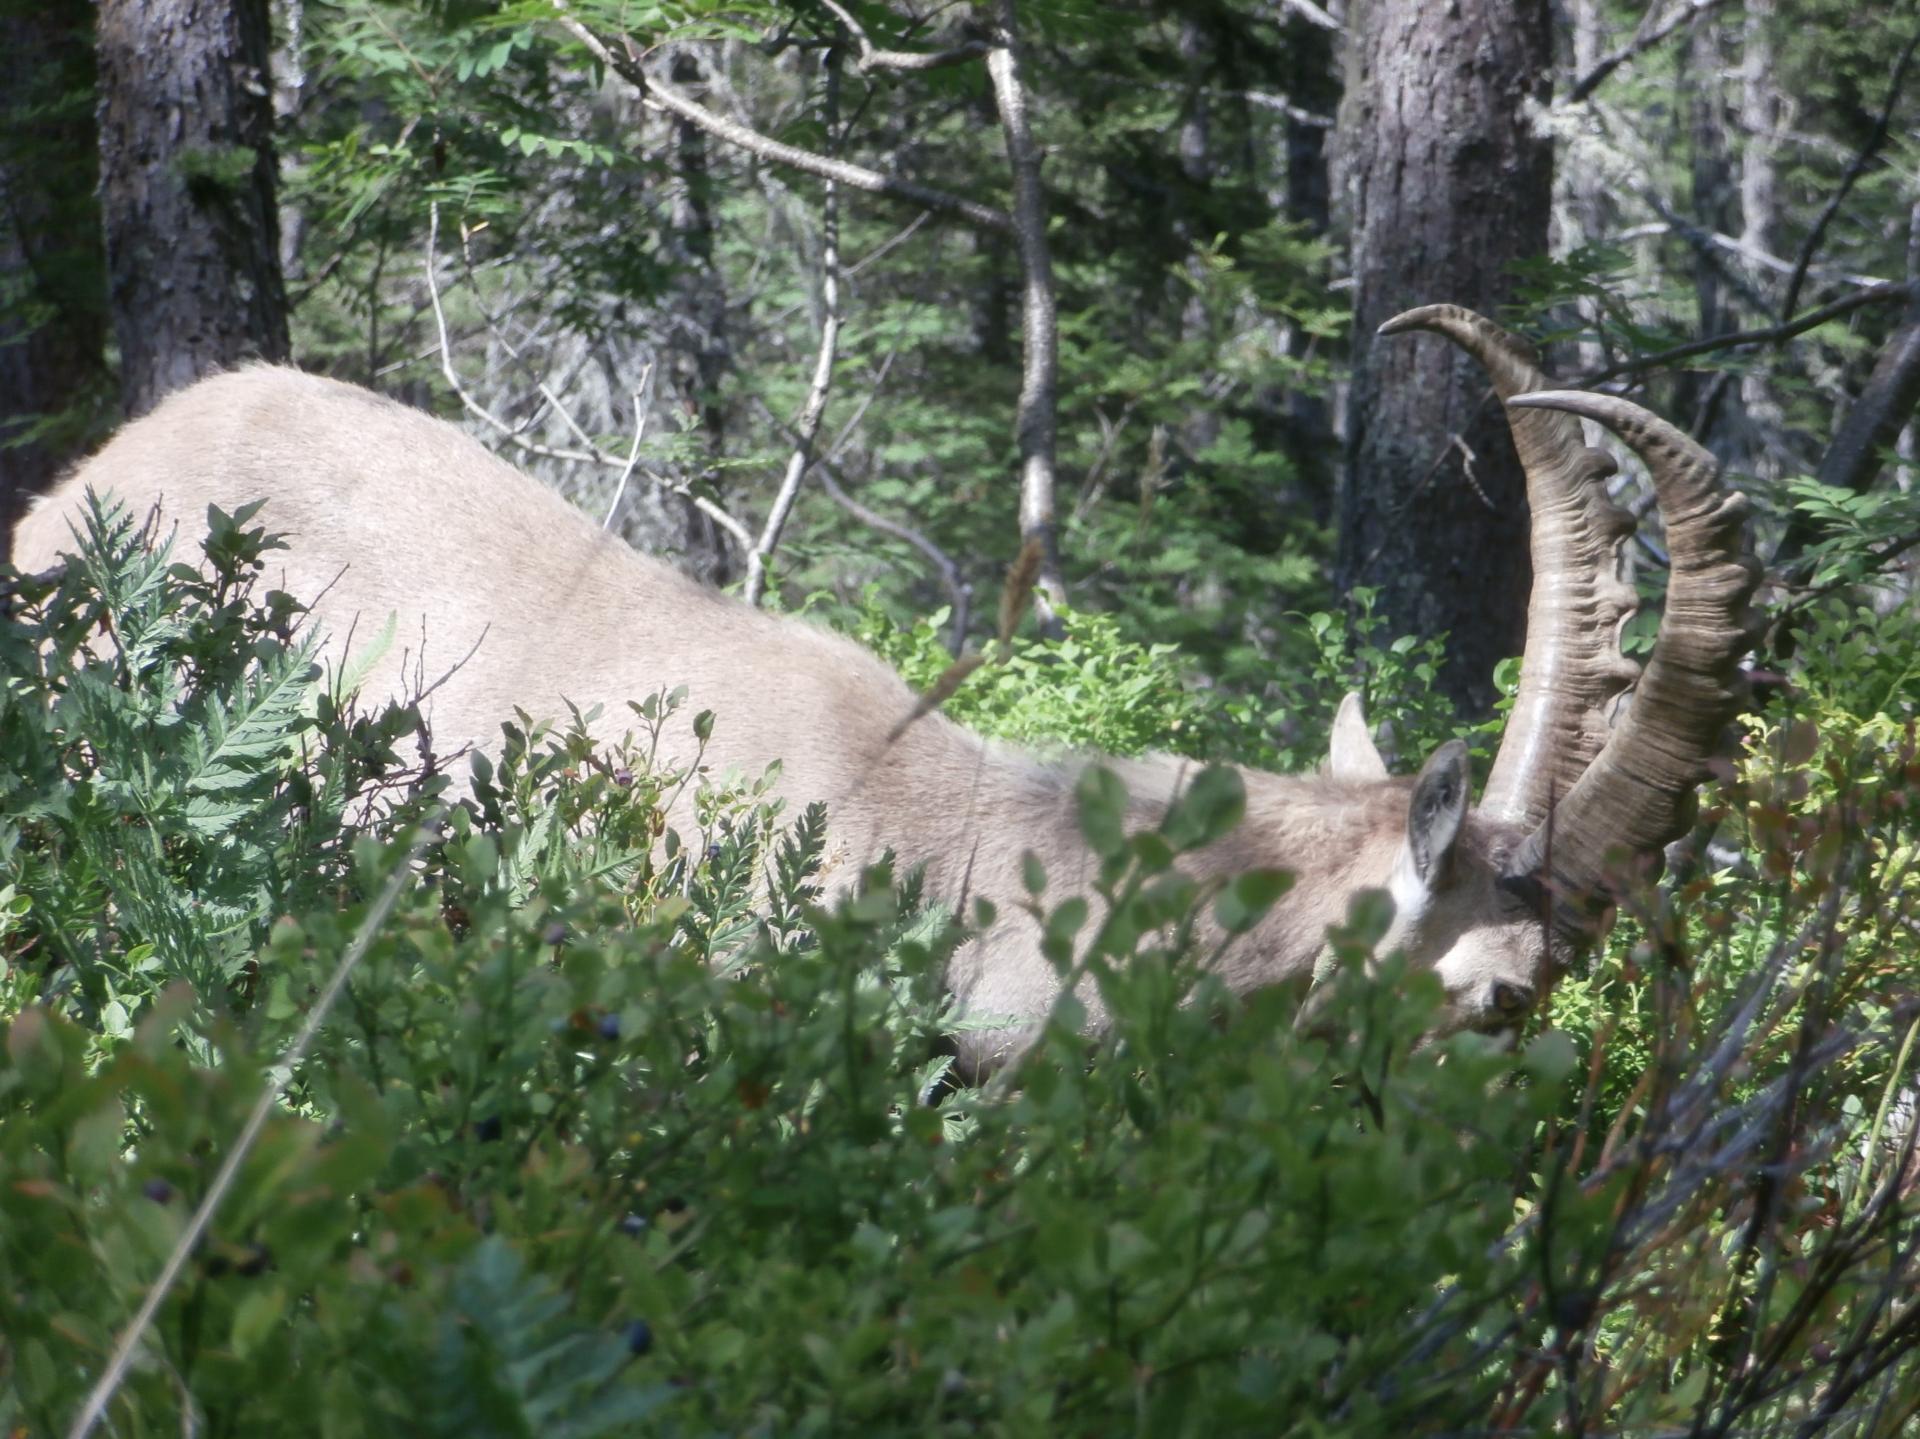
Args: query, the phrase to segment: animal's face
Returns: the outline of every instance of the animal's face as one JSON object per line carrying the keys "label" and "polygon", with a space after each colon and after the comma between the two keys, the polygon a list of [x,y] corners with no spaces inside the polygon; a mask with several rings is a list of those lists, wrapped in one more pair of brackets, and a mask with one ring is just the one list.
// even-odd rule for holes
{"label": "animal's face", "polygon": [[1502,837],[1483,835],[1470,817],[1439,875],[1431,883],[1420,876],[1411,860],[1412,845],[1401,850],[1388,888],[1394,900],[1394,917],[1379,950],[1383,953],[1398,949],[1416,966],[1431,969],[1441,981],[1446,999],[1437,1029],[1443,1034],[1465,1029],[1497,1031],[1515,1028],[1545,996],[1551,973],[1551,935],[1532,887],[1503,878],[1500,863]]}
{"label": "animal's face", "polygon": [[[1375,831],[1360,873],[1386,876],[1383,886],[1393,899],[1394,917],[1377,951],[1403,953],[1413,966],[1433,970],[1445,990],[1445,1006],[1436,1029],[1442,1034],[1468,1028],[1493,1031],[1515,1028],[1544,996],[1551,975],[1552,941],[1536,884],[1513,876],[1511,858],[1525,837],[1517,830],[1485,822],[1468,811],[1470,783],[1466,750],[1457,740],[1438,749],[1416,777],[1402,812],[1397,805]],[[1349,696],[1336,720],[1328,767],[1335,776],[1360,783],[1390,785],[1385,766],[1373,745],[1355,696]]]}

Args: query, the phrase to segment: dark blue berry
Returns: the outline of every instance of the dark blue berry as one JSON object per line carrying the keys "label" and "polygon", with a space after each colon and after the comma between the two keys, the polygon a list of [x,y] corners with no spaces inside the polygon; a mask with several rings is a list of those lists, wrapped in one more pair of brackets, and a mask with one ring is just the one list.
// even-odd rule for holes
{"label": "dark blue berry", "polygon": [[543,932],[543,943],[550,946],[558,946],[566,940],[568,933],[566,924],[556,921],[547,925]]}
{"label": "dark blue berry", "polygon": [[598,1033],[603,1040],[610,1042],[616,1041],[620,1038],[621,1030],[620,1020],[618,1014],[609,1013],[602,1016],[598,1023]]}
{"label": "dark blue berry", "polygon": [[645,1320],[634,1320],[626,1328],[625,1337],[630,1353],[636,1356],[642,1356],[650,1351],[653,1341],[650,1325]]}
{"label": "dark blue berry", "polygon": [[482,1118],[473,1124],[474,1137],[479,1141],[485,1143],[499,1141],[503,1134],[503,1125],[499,1116],[493,1115]]}
{"label": "dark blue berry", "polygon": [[648,1227],[648,1221],[640,1214],[629,1213],[619,1222],[618,1229],[624,1235],[637,1239]]}
{"label": "dark blue berry", "polygon": [[170,1202],[176,1192],[173,1186],[163,1178],[156,1177],[147,1180],[142,1187],[143,1196],[156,1203],[163,1204]]}
{"label": "dark blue berry", "polygon": [[722,847],[717,843],[711,843],[706,850],[706,858],[709,863],[718,863],[722,856]]}

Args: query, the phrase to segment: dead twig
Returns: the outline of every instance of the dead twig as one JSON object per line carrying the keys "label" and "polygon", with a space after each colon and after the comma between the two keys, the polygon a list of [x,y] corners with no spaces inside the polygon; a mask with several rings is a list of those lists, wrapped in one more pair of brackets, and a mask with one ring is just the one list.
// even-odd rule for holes
{"label": "dead twig", "polygon": [[1685,24],[1720,5],[1724,0],[1685,0],[1658,23],[1650,23],[1655,12],[1651,8],[1632,40],[1600,59],[1586,74],[1578,78],[1570,90],[1565,103],[1578,103],[1588,97],[1620,66],[1657,45]]}
{"label": "dead twig", "polygon": [[1803,241],[1781,303],[1779,313],[1783,321],[1792,317],[1812,258],[1839,208],[1886,140],[1893,108],[1902,91],[1906,72],[1920,44],[1920,24],[1895,63],[1885,100],[1874,127]]}
{"label": "dead twig", "polygon": [[1059,564],[1055,501],[1056,476],[1057,306],[1046,226],[1044,192],[1040,177],[1041,155],[1031,132],[1027,91],[1022,78],[1015,0],[999,0],[996,41],[986,63],[1000,116],[1014,189],[1014,231],[1023,274],[1022,327],[1023,349],[1022,382],[1015,424],[1021,456],[1020,531],[1024,547],[1037,547],[1040,619],[1046,633],[1059,633],[1058,611],[1066,604],[1066,591]]}
{"label": "dead twig", "polygon": [[829,179],[853,189],[906,201],[997,231],[1010,232],[1014,221],[1006,212],[933,187],[782,143],[705,108],[669,83],[647,75],[635,50],[619,53],[581,21],[569,14],[566,0],[554,0],[561,24],[601,63],[635,87],[646,105],[666,112],[762,158]]}
{"label": "dead twig", "polygon": [[1661,368],[1698,355],[1750,345],[1778,344],[1857,309],[1871,305],[1907,301],[1912,297],[1912,287],[1905,283],[1885,283],[1861,290],[1788,322],[1693,340],[1655,353],[1626,360],[1579,377],[1573,384],[1584,389],[1605,381]]}
{"label": "dead twig", "polygon": [[[809,388],[801,413],[793,427],[794,444],[781,484],[764,523],[758,543],[748,552],[743,596],[750,605],[758,606],[765,592],[768,561],[777,546],[812,461],[832,381],[840,325],[837,191],[831,178],[824,183],[821,262],[822,317],[820,338]],[[826,57],[826,126],[830,144],[837,146],[841,138],[838,122],[838,51],[829,51]]]}
{"label": "dead twig", "polygon": [[[954,560],[925,534],[902,521],[883,515],[852,496],[846,489],[834,461],[840,447],[838,443],[825,454],[816,456],[812,466],[823,491],[839,506],[868,527],[902,541],[919,551],[930,562],[948,596],[952,615],[947,646],[952,653],[960,653],[969,625],[973,588]],[[753,401],[766,419],[793,438],[793,430],[757,395]]]}
{"label": "dead twig", "polygon": [[610,529],[637,463],[644,438],[651,401],[651,383],[654,367],[651,360],[644,365],[639,383],[633,388],[632,399],[635,422],[626,465],[622,470],[613,496],[602,521],[602,530]]}
{"label": "dead twig", "polygon": [[[442,374],[464,408],[521,451],[542,457],[601,466],[629,473],[629,457],[611,454],[586,434],[544,382],[538,385],[544,399],[587,446],[584,450],[565,449],[536,442],[481,403],[460,380],[452,359],[451,343],[437,276],[437,244],[439,225],[439,203],[430,204],[425,274],[436,325]],[[682,496],[734,538],[744,553],[753,547],[753,537],[737,518],[706,496],[694,493],[688,484],[648,472],[648,477],[666,491]]]}
{"label": "dead twig", "polygon": [[874,70],[923,71],[969,63],[983,57],[989,47],[982,41],[967,41],[939,51],[919,52],[877,48],[852,13],[834,0],[821,0],[822,5],[833,14],[847,30],[859,51],[854,59],[855,67],[864,74]]}

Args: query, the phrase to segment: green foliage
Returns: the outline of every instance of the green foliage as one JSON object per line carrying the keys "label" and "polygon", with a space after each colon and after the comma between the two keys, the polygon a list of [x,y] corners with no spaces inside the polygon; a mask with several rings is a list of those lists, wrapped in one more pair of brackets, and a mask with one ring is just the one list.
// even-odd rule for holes
{"label": "green foliage", "polygon": [[[1434,683],[1444,650],[1444,638],[1390,637],[1384,616],[1375,613],[1376,593],[1363,587],[1350,591],[1350,611],[1344,615],[1321,611],[1295,617],[1293,650],[1300,656],[1293,666],[1277,671],[1259,694],[1231,699],[1227,708],[1241,738],[1234,751],[1255,762],[1285,772],[1302,773],[1317,767],[1326,755],[1338,697],[1349,691],[1359,692],[1370,723],[1385,727],[1390,737],[1382,752],[1401,769],[1415,769],[1438,744],[1460,735],[1472,738],[1484,759],[1490,740],[1497,739],[1497,724],[1467,731]],[[1510,692],[1515,674],[1497,676],[1504,690]]]}
{"label": "green foliage", "polygon": [[[46,818],[59,791],[148,795],[136,817],[201,845],[300,825],[287,777],[360,765],[348,727],[248,722],[291,654],[245,582],[269,541],[240,515],[216,530],[208,579],[125,548],[125,521],[100,517],[77,565],[8,645],[7,725],[48,739],[40,766],[0,792],[11,865],[0,903],[0,1425],[34,1434],[63,1429],[320,988],[359,939],[365,952],[167,1300],[109,1414],[120,1429],[282,1433],[1206,1433],[1550,1432],[1571,1411],[1614,1430],[1800,1425],[1810,1433],[1893,1434],[1914,1390],[1916,1363],[1887,1266],[1910,1252],[1916,1215],[1891,1185],[1909,1156],[1896,1098],[1915,1061],[1910,968],[1914,680],[1903,660],[1862,688],[1853,672],[1859,618],[1837,605],[1802,647],[1796,707],[1773,715],[1705,818],[1741,829],[1754,871],[1698,869],[1661,897],[1644,892],[1590,976],[1562,986],[1563,1028],[1510,1053],[1474,1034],[1418,1045],[1442,998],[1436,981],[1372,950],[1389,912],[1366,894],[1334,931],[1309,1033],[1285,990],[1231,1001],[1211,969],[1290,887],[1274,870],[1200,885],[1177,862],[1237,824],[1246,800],[1236,770],[1204,769],[1156,831],[1128,833],[1121,781],[1090,768],[1076,798],[1097,869],[1089,894],[1053,897],[1034,863],[1024,901],[1063,993],[1022,1059],[980,1088],[957,1087],[936,1047],[953,1023],[942,978],[965,933],[882,867],[821,894],[825,815],[783,816],[762,777],[659,764],[663,735],[687,723],[701,743],[726,716],[687,716],[677,693],[640,700],[618,745],[592,744],[587,714],[545,732],[522,721],[424,848],[402,815],[286,855],[320,883],[289,884],[242,966],[247,979],[134,968],[144,892],[93,877],[99,852]],[[1167,657],[1070,626],[1070,654],[1024,651],[1045,699],[1004,703],[1092,735],[1118,718],[1067,715],[1076,665],[1156,675]],[[42,908],[67,871],[93,884],[92,971],[118,974],[132,1023],[117,1030],[84,984],[63,984]],[[1411,684],[1406,649],[1328,645],[1341,684],[1368,666]],[[219,822],[204,836],[162,800],[213,773]],[[90,685],[101,728],[84,743],[56,727]],[[182,921],[208,954],[230,943],[220,915],[190,908]],[[406,866],[397,905],[374,929],[369,900]],[[1096,1043],[1078,1032],[1095,997],[1110,1026]],[[938,663],[928,634],[908,633],[910,663]],[[288,732],[320,746],[294,762]]]}
{"label": "green foliage", "polygon": [[[1910,999],[1914,960],[1903,931],[1914,919],[1909,873],[1918,854],[1909,794],[1916,779],[1914,725],[1920,718],[1920,636],[1906,613],[1869,604],[1910,520],[1911,505],[1899,494],[1853,496],[1805,479],[1786,485],[1813,528],[1805,554],[1812,587],[1775,618],[1789,650],[1769,705],[1745,718],[1742,746],[1733,764],[1719,768],[1703,799],[1701,826],[1685,845],[1674,905],[1654,901],[1629,908],[1611,942],[1586,972],[1564,979],[1553,995],[1552,1022],[1576,1038],[1594,1066],[1600,1116],[1636,1105],[1669,1027],[1770,995],[1743,1094],[1780,1079],[1789,1064],[1797,1027],[1838,1022],[1898,1027]],[[1832,1124],[1855,1130],[1887,1103],[1906,1072],[1887,1051],[1826,1070],[1800,1099]],[[1823,1190],[1827,1202],[1853,1187],[1840,1175]]]}
{"label": "green foliage", "polygon": [[1791,478],[1784,484],[1796,514],[1808,520],[1820,537],[1807,547],[1804,558],[1811,570],[1809,582],[1817,587],[1857,586],[1880,576],[1889,560],[1911,548],[1920,534],[1920,502],[1909,488],[1856,492],[1825,484],[1808,477]]}
{"label": "green foliage", "polygon": [[[1204,751],[1212,739],[1204,702],[1185,687],[1173,644],[1136,644],[1113,617],[1072,610],[1062,616],[1064,632],[1058,640],[1015,638],[1008,659],[978,668],[942,709],[955,719],[996,737],[1031,743],[1048,743],[1124,756],[1161,748],[1190,754]],[[944,610],[905,626],[895,625],[870,594],[853,634],[893,664],[916,690],[927,691],[954,660],[940,637],[950,618]]]}
{"label": "green foliage", "polygon": [[[800,409],[818,331],[817,181],[792,175],[768,191],[738,150],[679,131],[656,133],[602,96],[598,69],[556,24],[550,4],[419,6],[340,0],[304,12],[311,102],[296,125],[288,201],[310,220],[298,349],[340,373],[431,386],[436,335],[416,290],[428,204],[440,204],[443,295],[458,368],[481,387],[544,373],[627,387],[653,376],[642,461],[751,517],[763,511],[787,442],[773,421]],[[1062,544],[1079,604],[1173,644],[1233,685],[1257,683],[1275,663],[1264,634],[1277,607],[1322,605],[1331,478],[1319,455],[1285,443],[1289,410],[1330,386],[1345,313],[1323,287],[1331,250],[1298,223],[1276,219],[1262,184],[1231,166],[1198,181],[1167,162],[1165,127],[1191,100],[1168,78],[1181,26],[1152,11],[1068,4],[1023,11],[1036,36],[1089,49],[1077,86],[1035,108],[1047,148],[1060,296]],[[850,191],[841,197],[841,253],[861,278],[842,287],[845,321],[824,434],[854,423],[859,436],[839,462],[864,504],[912,524],[955,557],[978,590],[998,581],[1015,546],[1006,506],[1015,445],[1017,261],[1005,244],[936,225],[908,229],[896,207]],[[817,43],[837,22],[817,5],[572,5],[569,13],[652,50],[704,37],[783,41],[728,50],[749,68],[728,80],[748,124],[783,142],[826,148]],[[1004,162],[995,128],[977,123],[988,85],[978,65],[892,78],[847,75],[844,157],[1004,204]],[[809,486],[783,541],[779,577],[794,593],[880,584],[891,612],[924,613],[936,602],[916,551],[850,538],[844,513]],[[1218,15],[1220,59],[1284,53],[1275,22],[1258,6],[1232,6]],[[1283,120],[1222,99],[1213,121],[1223,147],[1273,138]],[[584,427],[620,448],[632,434],[627,389],[582,403]],[[879,6],[858,10],[876,44],[927,45],[926,31]],[[684,45],[685,85],[725,67],[719,50]],[[540,310],[537,341],[521,324],[529,304]]]}
{"label": "green foliage", "polygon": [[293,633],[299,607],[282,592],[254,593],[277,539],[247,525],[258,505],[229,516],[211,509],[205,573],[172,562],[170,541],[149,550],[128,514],[90,499],[87,531],[57,582],[22,582],[23,603],[0,648],[0,744],[11,758],[0,777],[0,879],[32,907],[10,949],[34,955],[40,997],[67,996],[105,1035],[123,1038],[158,987],[180,978],[217,1009],[245,1000],[253,955],[274,916],[328,892],[340,873],[349,808],[371,802],[384,777],[399,769],[390,746],[419,722],[404,711],[368,720],[344,711],[322,684],[313,639]]}

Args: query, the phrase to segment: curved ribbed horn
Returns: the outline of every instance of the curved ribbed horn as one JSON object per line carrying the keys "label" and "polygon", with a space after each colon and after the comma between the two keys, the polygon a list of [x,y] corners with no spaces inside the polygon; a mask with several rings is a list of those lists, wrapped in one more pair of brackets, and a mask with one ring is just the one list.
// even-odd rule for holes
{"label": "curved ribbed horn", "polygon": [[[1685,433],[1635,404],[1613,396],[1571,391],[1551,391],[1514,397],[1508,407],[1562,411],[1604,423],[1641,456],[1650,473],[1665,526],[1670,568],[1665,615],[1632,704],[1586,772],[1567,790],[1512,861],[1514,869],[1535,874],[1550,866],[1556,892],[1571,899],[1601,895],[1608,890],[1608,853],[1622,850],[1655,856],[1692,823],[1695,790],[1741,694],[1736,662],[1752,642],[1752,623],[1747,604],[1760,576],[1760,565],[1745,553],[1747,505],[1745,496],[1722,487],[1718,462]],[[1577,931],[1581,919],[1576,905],[1562,922]]]}
{"label": "curved ribbed horn", "polygon": [[[1634,527],[1631,516],[1609,502],[1604,481],[1617,467],[1609,454],[1586,446],[1578,419],[1555,410],[1508,410],[1508,420],[1525,473],[1532,523],[1533,577],[1519,690],[1480,807],[1482,813],[1520,826],[1537,826],[1553,802],[1568,793],[1609,738],[1609,710],[1639,674],[1619,648],[1620,629],[1637,605],[1634,590],[1618,578],[1618,546]],[[1432,305],[1405,312],[1379,327],[1382,335],[1425,329],[1448,338],[1484,366],[1501,401],[1552,387],[1527,344],[1479,314],[1453,305]]]}

